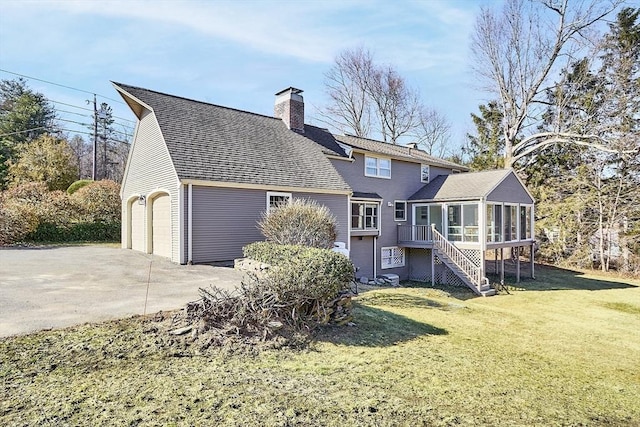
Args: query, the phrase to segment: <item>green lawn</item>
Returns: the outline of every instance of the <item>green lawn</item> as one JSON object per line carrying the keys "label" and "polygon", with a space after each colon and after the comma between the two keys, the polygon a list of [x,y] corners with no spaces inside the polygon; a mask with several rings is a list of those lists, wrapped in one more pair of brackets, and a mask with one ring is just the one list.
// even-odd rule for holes
{"label": "green lawn", "polygon": [[166,349],[153,321],[137,318],[0,340],[0,425],[292,425],[309,426],[528,425],[640,426],[640,282],[595,276],[542,266],[535,281],[524,281],[507,294],[481,299],[459,289],[440,290],[421,287],[372,290],[361,294],[356,305],[354,326],[326,330],[314,343],[302,350],[271,350],[249,354],[220,348],[198,357],[189,349]]}

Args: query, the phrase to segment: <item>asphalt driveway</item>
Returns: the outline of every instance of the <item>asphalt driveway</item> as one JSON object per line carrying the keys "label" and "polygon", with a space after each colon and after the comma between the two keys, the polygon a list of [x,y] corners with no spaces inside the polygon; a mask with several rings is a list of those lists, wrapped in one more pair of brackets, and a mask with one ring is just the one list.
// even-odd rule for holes
{"label": "asphalt driveway", "polygon": [[230,268],[201,265],[184,266],[172,263],[167,259],[104,245],[84,246],[21,248],[0,248],[0,337],[27,333],[44,329],[57,328],[142,314],[181,308],[188,302],[199,298],[198,288],[213,285],[230,290],[239,285],[242,274]]}

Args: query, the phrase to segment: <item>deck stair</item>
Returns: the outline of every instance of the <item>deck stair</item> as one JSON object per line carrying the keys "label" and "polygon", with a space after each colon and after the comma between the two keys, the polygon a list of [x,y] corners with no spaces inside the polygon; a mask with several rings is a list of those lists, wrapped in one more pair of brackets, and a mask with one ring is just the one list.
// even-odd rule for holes
{"label": "deck stair", "polygon": [[466,255],[450,242],[432,226],[433,249],[440,260],[470,288],[477,294],[483,296],[491,296],[496,294],[495,289],[491,288],[488,279],[482,275],[482,269],[469,259]]}

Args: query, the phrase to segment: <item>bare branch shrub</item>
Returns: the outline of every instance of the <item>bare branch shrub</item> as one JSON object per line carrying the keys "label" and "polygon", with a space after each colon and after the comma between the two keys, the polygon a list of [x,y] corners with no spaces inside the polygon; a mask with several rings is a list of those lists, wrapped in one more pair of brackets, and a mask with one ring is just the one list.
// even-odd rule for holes
{"label": "bare branch shrub", "polygon": [[337,236],[337,220],[326,206],[318,204],[315,200],[295,199],[289,204],[284,204],[275,208],[264,214],[258,225],[261,232],[269,241],[284,245],[300,245],[318,248],[332,248]]}

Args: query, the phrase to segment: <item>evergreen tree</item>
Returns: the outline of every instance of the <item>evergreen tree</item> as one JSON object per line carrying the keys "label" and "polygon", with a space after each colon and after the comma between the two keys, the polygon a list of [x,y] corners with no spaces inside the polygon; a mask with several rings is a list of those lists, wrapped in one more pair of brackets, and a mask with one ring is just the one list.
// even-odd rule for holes
{"label": "evergreen tree", "polygon": [[28,87],[24,79],[20,78],[15,80],[0,80],[0,189],[5,187],[8,162],[15,160],[18,154],[16,150],[20,145],[34,140],[46,133],[54,131],[55,110],[43,94],[35,92]]}
{"label": "evergreen tree", "polygon": [[471,114],[472,119],[476,128],[476,135],[467,134],[468,143],[463,149],[464,153],[470,157],[469,166],[474,170],[498,169],[504,167],[504,137],[502,125],[503,116],[496,101],[492,101],[485,105],[479,105],[480,114]]}

